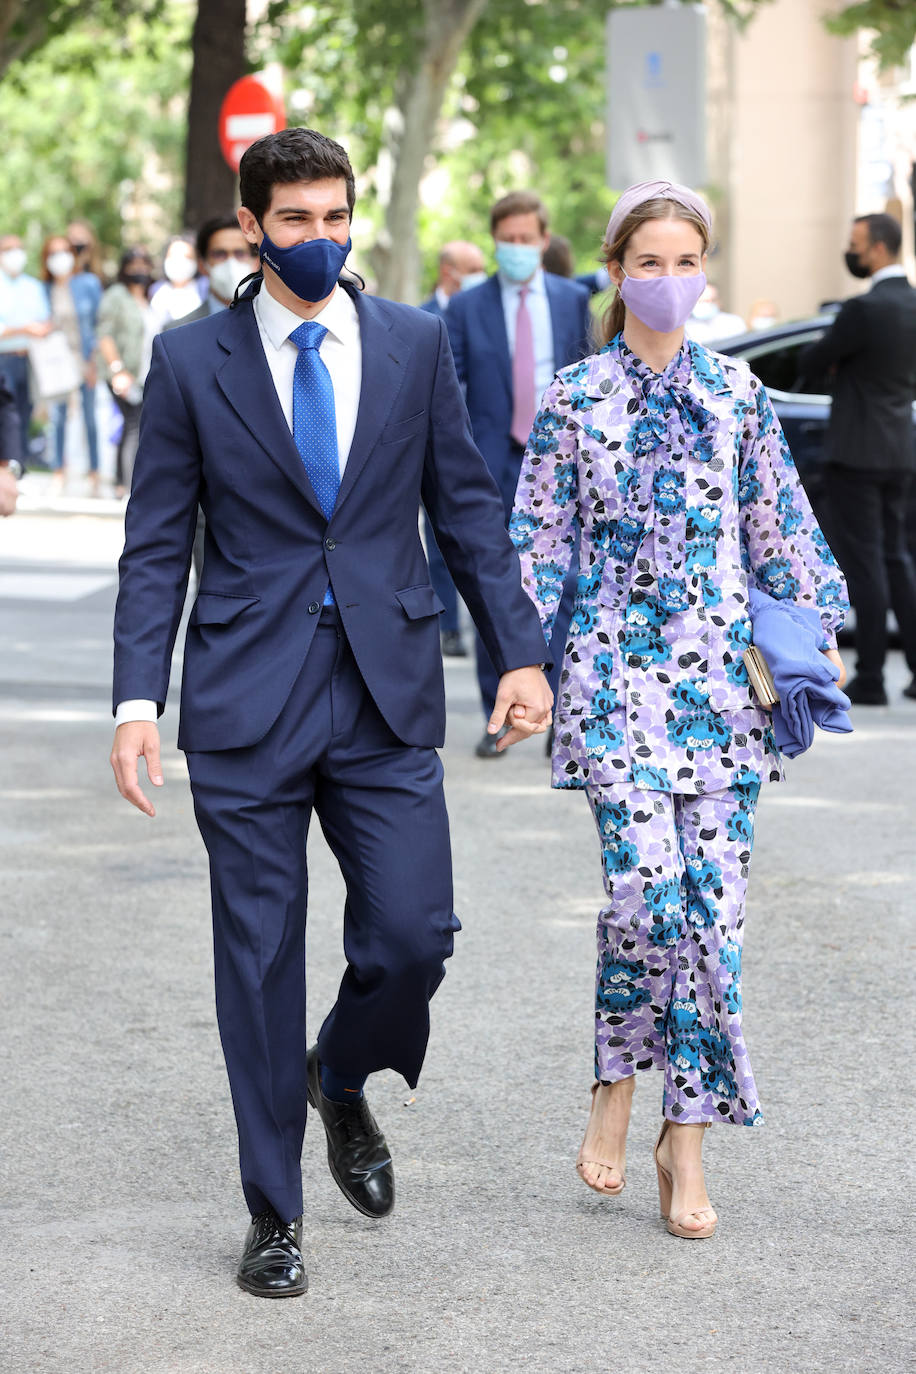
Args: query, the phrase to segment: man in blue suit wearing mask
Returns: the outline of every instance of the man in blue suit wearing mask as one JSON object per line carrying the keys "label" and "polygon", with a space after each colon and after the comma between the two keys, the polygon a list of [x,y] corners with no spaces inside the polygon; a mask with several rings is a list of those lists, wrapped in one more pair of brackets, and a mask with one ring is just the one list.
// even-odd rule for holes
{"label": "man in blue suit wearing mask", "polygon": [[[313,130],[293,128],[257,141],[242,158],[239,224],[261,258],[262,274],[231,309],[160,336],[155,342],[126,529],[115,629],[115,740],[111,759],[121,794],[149,816],[155,811],[137,782],[140,756],[154,785],[162,785],[157,717],[164,710],[172,649],[184,603],[198,500],[207,519],[204,570],[186,637],[179,738],[187,759],[196,816],[210,859],[218,1019],[238,1127],[243,1190],[252,1217],[238,1271],[238,1283],[257,1296],[282,1297],[303,1293],[301,1154],[307,1100],[323,1120],[331,1172],[348,1201],[369,1217],[386,1216],[394,1202],[393,1162],[362,1090],[369,1073],[390,1066],[416,1084],[429,1034],[428,1002],[442,978],[458,924],[452,908],[451,861],[439,757],[445,713],[438,610],[417,528],[421,498],[453,576],[501,673],[491,730],[511,726],[502,744],[546,729],[552,698],[541,668],[543,637],[503,524],[503,504],[473,443],[442,320],[406,306],[367,298],[337,278],[348,255],[355,182],[344,148]],[[344,943],[347,965],[338,996],[311,1051],[305,1052],[306,834],[313,809],[346,880]]]}
{"label": "man in blue suit wearing mask", "polygon": [[[490,219],[498,271],[484,283],[452,297],[445,317],[459,379],[463,387],[476,442],[502,494],[507,524],[511,514],[522,458],[540,398],[557,371],[589,353],[589,292],[579,283],[542,271],[542,259],[549,242],[547,211],[538,197],[528,190],[509,193],[492,207]],[[484,715],[491,717],[500,676],[481,637],[477,639],[477,669]],[[551,656],[558,677],[573,601],[576,567],[572,567],[556,622]],[[475,751],[480,758],[497,756],[497,741],[486,731]]]}

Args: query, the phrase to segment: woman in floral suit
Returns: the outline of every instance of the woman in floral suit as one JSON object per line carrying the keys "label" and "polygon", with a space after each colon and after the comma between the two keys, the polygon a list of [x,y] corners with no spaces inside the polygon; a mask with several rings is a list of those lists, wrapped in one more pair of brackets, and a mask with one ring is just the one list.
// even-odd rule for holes
{"label": "woman in floral suit", "polygon": [[577,1166],[586,1184],[612,1196],[624,1188],[626,1135],[636,1071],[656,1066],[664,1071],[663,1124],[656,1151],[662,1212],[673,1235],[709,1237],[716,1225],[701,1169],[703,1128],[715,1121],[754,1125],[762,1118],[741,1026],[741,959],[744,900],[761,781],[782,776],[768,715],[752,697],[742,653],[752,639],[747,590],[752,581],[775,598],[818,607],[824,630],[823,649],[844,674],[834,643],[847,606],[843,578],[812,514],[766,392],[745,364],[685,341],[683,324],[703,289],[711,217],[705,203],[685,187],[655,181],[623,194],[608,225],[604,255],[618,292],[604,326],[604,346],[591,357],[558,373],[543,399],[525,455],[510,529],[521,559],[524,585],[537,606],[548,638],[577,535],[581,557],[577,597],[555,710],[553,787],[585,789],[597,823],[608,903],[599,915],[596,1005],[596,1074],[590,1119]]}

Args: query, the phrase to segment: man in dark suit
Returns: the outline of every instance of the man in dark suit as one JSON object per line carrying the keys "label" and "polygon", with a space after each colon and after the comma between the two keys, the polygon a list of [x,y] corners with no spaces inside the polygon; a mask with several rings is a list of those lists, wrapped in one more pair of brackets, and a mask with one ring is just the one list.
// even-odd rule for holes
{"label": "man in dark suit", "polygon": [[[475,440],[501,492],[508,523],[527,439],[541,397],[556,371],[587,355],[589,348],[589,292],[580,284],[542,271],[542,260],[549,243],[547,211],[538,197],[529,191],[509,193],[492,207],[490,219],[498,271],[484,283],[452,298],[445,318],[459,379],[464,388]],[[574,566],[567,580],[552,643],[560,648],[551,653],[557,675],[571,613],[576,570]],[[478,635],[477,668],[484,714],[491,715],[498,677]],[[494,757],[497,752],[495,742],[487,732],[475,749],[479,757]]]}
{"label": "man in dark suit", "polygon": [[478,246],[468,241],[455,240],[444,244],[439,252],[437,280],[432,293],[422,304],[421,308],[431,313],[444,316],[450,302],[459,291],[471,289],[486,280],[486,272],[483,254]]}
{"label": "man in dark suit", "polygon": [[900,629],[905,657],[913,677],[904,694],[916,698],[916,578],[907,540],[907,504],[915,460],[913,403],[916,396],[916,294],[900,265],[901,229],[897,221],[885,213],[858,217],[852,224],[846,263],[853,276],[872,278],[870,290],[845,302],[824,337],[805,352],[802,371],[831,375],[833,400],[827,438],[827,488],[830,505],[831,541],[847,579],[856,617],[857,673],[844,690],[859,705],[880,705],[888,703],[883,678],[888,608],[892,607]]}
{"label": "man in dark suit", "polygon": [[[485,265],[481,250],[471,242],[457,240],[444,244],[439,253],[437,281],[431,296],[421,304],[421,309],[444,318],[450,300],[459,291],[486,279]],[[441,642],[443,655],[453,657],[467,657],[467,651],[460,630],[458,594],[438,546],[428,518],[424,517],[427,555],[430,569],[430,580],[444,607],[441,618]]]}
{"label": "man in dark suit", "polygon": [[[544,641],[506,533],[500,498],[474,446],[442,321],[409,307],[366,297],[337,279],[348,252],[355,179],[343,148],[313,130],[292,128],[254,143],[242,159],[240,226],[262,256],[263,278],[230,310],[160,336],[154,346],[126,532],[115,628],[116,735],[111,759],[121,793],[144,813],[155,814],[137,781],[138,758],[145,757],[151,782],[162,785],[156,717],[164,709],[172,649],[184,601],[198,498],[207,517],[204,577],[193,608],[185,648],[178,746],[186,752],[196,816],[210,859],[218,1017],[239,1133],[243,1188],[252,1218],[238,1272],[240,1285],[262,1297],[302,1293],[300,1157],[308,1099],[324,1122],[331,1173],[349,1201],[368,1216],[385,1216],[395,1201],[392,1159],[362,1091],[368,1073],[390,1066],[416,1084],[429,1032],[428,1006],[459,926],[452,909],[451,861],[440,761],[445,709],[436,599],[418,534],[421,496],[449,566],[502,674],[491,730],[510,722],[509,742],[547,728],[551,698],[543,673]],[[306,835],[313,808],[345,877],[344,947],[348,963],[337,1002],[306,1055],[305,991]]]}

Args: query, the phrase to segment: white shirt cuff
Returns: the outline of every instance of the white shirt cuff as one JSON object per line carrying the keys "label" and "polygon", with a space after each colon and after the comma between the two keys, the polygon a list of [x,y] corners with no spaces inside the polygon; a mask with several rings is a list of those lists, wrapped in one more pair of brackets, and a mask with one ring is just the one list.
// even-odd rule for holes
{"label": "white shirt cuff", "polygon": [[155,723],[158,717],[157,703],[143,699],[121,701],[116,708],[115,721],[115,727],[127,722],[140,721]]}

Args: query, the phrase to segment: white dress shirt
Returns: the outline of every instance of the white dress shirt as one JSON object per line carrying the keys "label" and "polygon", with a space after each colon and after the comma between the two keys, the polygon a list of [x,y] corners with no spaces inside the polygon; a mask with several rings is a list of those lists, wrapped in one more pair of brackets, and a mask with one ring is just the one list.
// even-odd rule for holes
{"label": "white dress shirt", "polygon": [[502,274],[498,274],[509,349],[510,359],[514,357],[517,318],[522,286],[529,288],[526,303],[531,318],[535,363],[535,409],[539,408],[541,397],[553,379],[555,368],[553,352],[553,334],[549,303],[547,297],[543,270],[539,269],[529,282],[520,284],[508,281]]}
{"label": "white dress shirt", "polygon": [[884,268],[879,270],[872,274],[870,285],[873,286],[884,280],[899,277],[904,277],[907,275],[904,267],[899,264],[891,264]]}
{"label": "white dress shirt", "polygon": [[[334,393],[339,463],[342,478],[354,436],[361,389],[362,365],[361,337],[355,304],[347,292],[338,286],[321,312],[313,318],[328,330],[318,350],[331,376]],[[254,302],[254,313],[266,359],[287,424],[292,432],[293,378],[299,349],[288,337],[304,320],[277,301],[263,285]],[[131,700],[118,703],[115,719],[116,726],[129,721],[157,721],[157,707],[155,701]]]}

